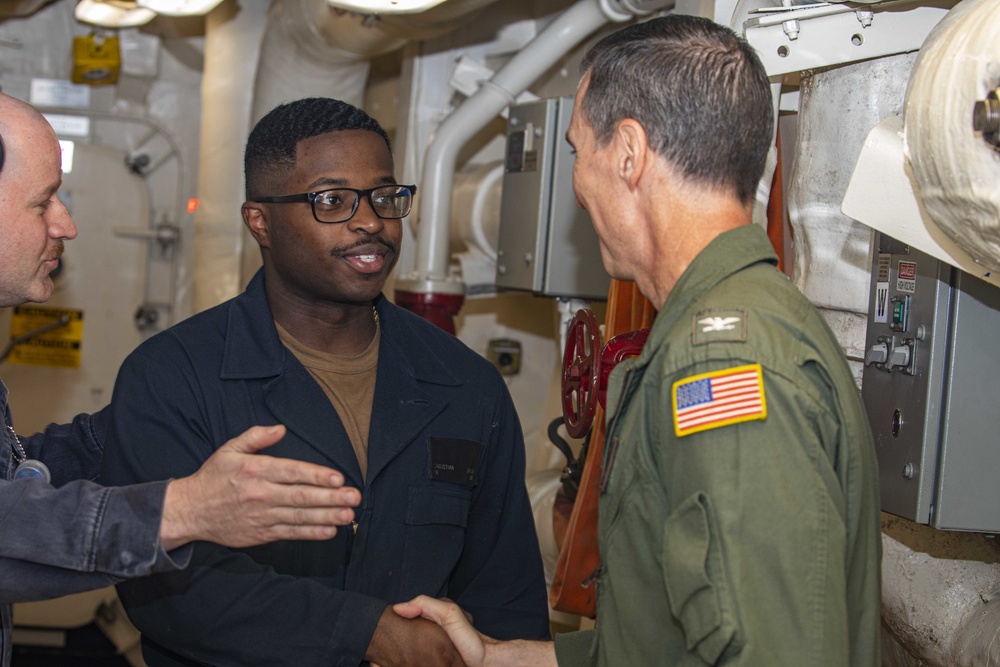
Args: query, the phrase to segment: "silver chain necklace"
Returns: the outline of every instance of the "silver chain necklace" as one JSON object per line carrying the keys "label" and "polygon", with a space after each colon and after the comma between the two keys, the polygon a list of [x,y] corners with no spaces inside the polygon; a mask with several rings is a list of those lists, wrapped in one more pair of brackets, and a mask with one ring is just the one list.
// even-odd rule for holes
{"label": "silver chain necklace", "polygon": [[13,437],[13,441],[11,447],[15,460],[18,464],[13,474],[12,478],[16,480],[30,478],[36,478],[41,479],[46,483],[51,482],[51,474],[46,465],[41,461],[27,458],[26,452],[19,438],[13,428],[7,423],[7,429]]}
{"label": "silver chain necklace", "polygon": [[27,459],[26,452],[15,431],[9,424],[5,425],[13,438],[13,442],[11,443],[11,447],[15,459],[18,463],[22,463]]}

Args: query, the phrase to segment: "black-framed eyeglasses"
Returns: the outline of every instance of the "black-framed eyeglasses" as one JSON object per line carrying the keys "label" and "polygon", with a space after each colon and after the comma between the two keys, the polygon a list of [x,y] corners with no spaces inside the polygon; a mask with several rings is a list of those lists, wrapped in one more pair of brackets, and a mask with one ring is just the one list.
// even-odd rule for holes
{"label": "black-framed eyeglasses", "polygon": [[401,219],[411,212],[413,196],[417,190],[416,185],[402,185],[392,184],[367,189],[337,188],[301,194],[256,198],[259,203],[279,203],[310,202],[314,219],[322,223],[339,223],[348,221],[355,215],[362,197],[366,197],[376,215],[383,219]]}

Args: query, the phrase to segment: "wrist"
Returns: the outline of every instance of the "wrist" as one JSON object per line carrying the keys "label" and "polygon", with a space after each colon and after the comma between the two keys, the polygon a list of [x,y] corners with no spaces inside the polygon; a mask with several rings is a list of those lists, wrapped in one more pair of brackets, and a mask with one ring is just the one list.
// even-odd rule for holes
{"label": "wrist", "polygon": [[168,552],[196,539],[189,525],[187,513],[184,509],[184,479],[179,480],[171,480],[166,487],[160,524],[159,537],[159,542],[162,549]]}
{"label": "wrist", "polygon": [[481,667],[507,667],[512,664],[521,667],[557,667],[554,644],[550,641],[512,640],[497,642],[486,642],[484,649],[484,659]]}

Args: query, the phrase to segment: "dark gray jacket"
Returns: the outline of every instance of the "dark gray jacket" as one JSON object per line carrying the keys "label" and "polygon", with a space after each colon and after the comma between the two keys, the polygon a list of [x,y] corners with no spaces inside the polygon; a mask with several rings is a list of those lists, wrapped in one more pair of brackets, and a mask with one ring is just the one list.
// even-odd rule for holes
{"label": "dark gray jacket", "polygon": [[70,424],[49,426],[44,433],[21,439],[27,457],[43,461],[52,473],[52,485],[37,479],[11,481],[20,456],[12,430],[7,388],[0,380],[0,405],[5,423],[0,440],[0,606],[2,666],[9,665],[11,656],[11,603],[47,599],[108,586],[123,579],[176,568],[190,559],[190,547],[172,553],[181,563],[177,563],[159,548],[158,537],[166,482],[156,482],[124,488],[105,488],[93,482],[99,476],[103,436],[108,420],[108,409],[92,415],[80,415]]}

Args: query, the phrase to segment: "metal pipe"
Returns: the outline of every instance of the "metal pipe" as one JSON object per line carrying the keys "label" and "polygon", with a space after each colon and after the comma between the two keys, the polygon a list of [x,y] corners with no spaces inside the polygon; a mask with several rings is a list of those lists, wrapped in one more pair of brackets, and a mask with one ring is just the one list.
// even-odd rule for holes
{"label": "metal pipe", "polygon": [[459,151],[470,139],[544,72],[584,39],[607,22],[628,20],[642,13],[647,13],[674,5],[672,0],[644,0],[640,8],[633,7],[635,0],[625,3],[621,0],[580,0],[554,20],[475,93],[445,119],[426,153],[419,214],[415,271],[399,280],[396,288],[402,292],[460,294],[464,292],[464,284],[449,276],[448,228],[451,211],[451,191]]}

